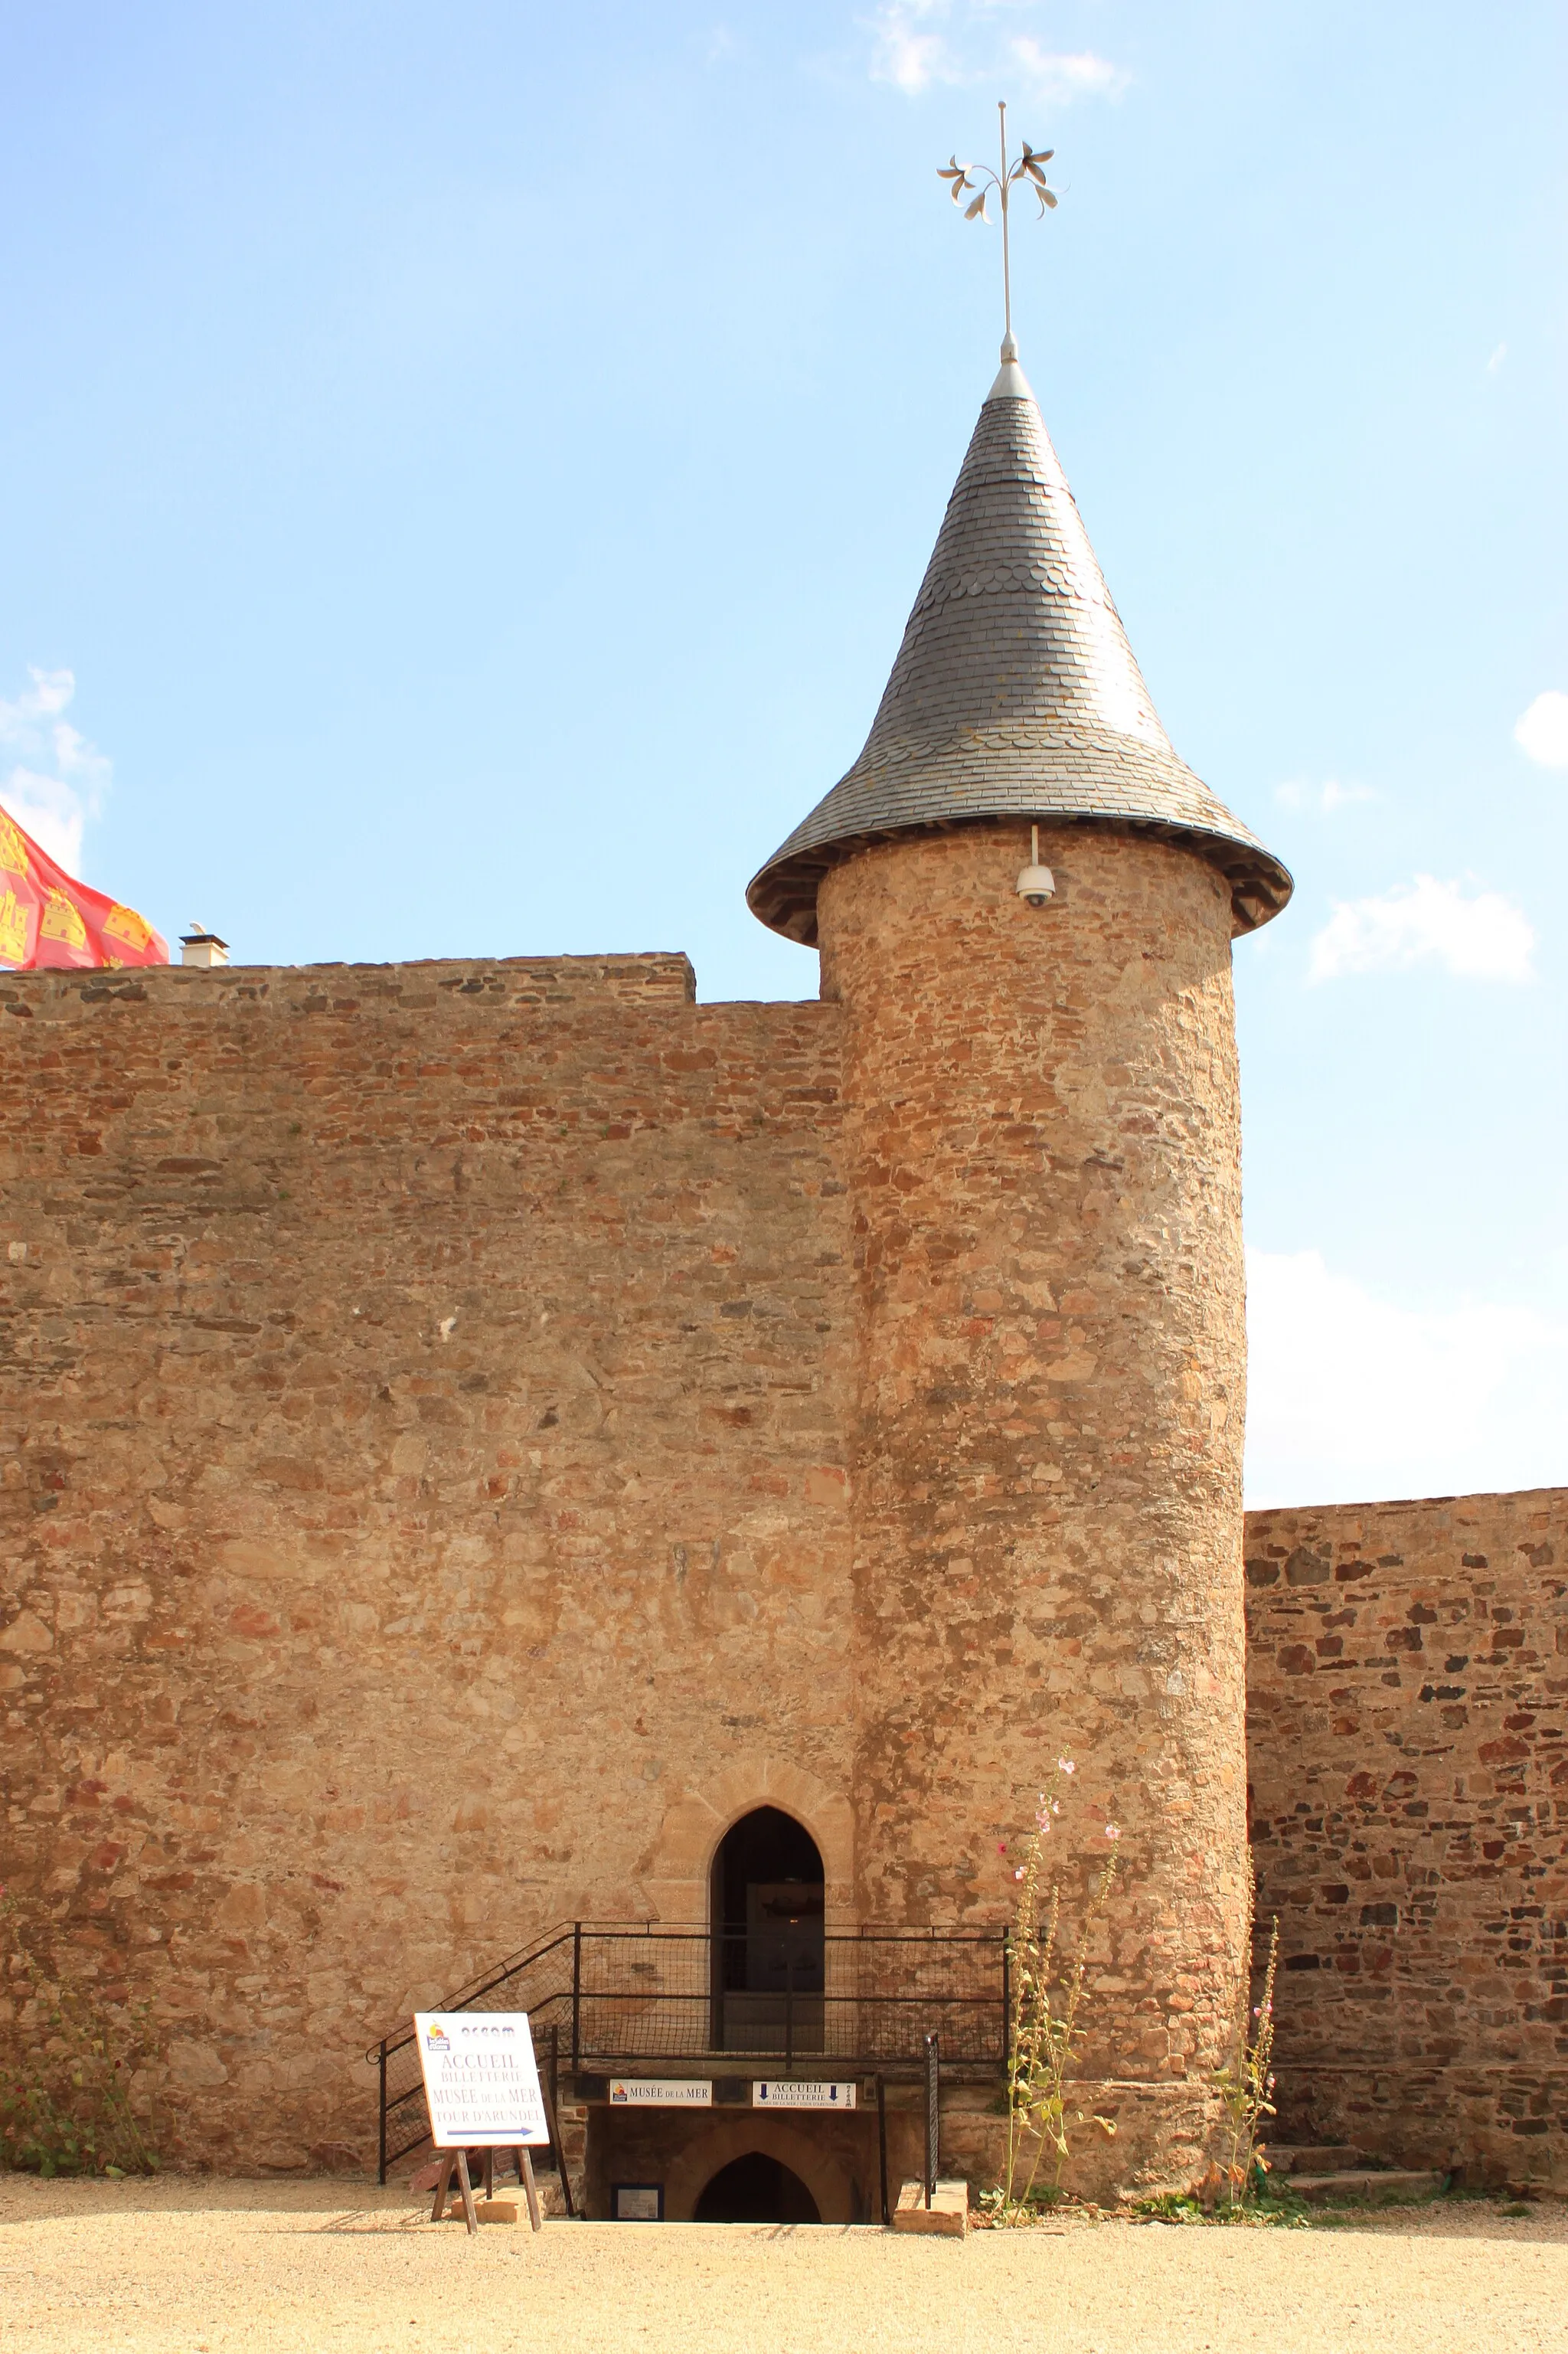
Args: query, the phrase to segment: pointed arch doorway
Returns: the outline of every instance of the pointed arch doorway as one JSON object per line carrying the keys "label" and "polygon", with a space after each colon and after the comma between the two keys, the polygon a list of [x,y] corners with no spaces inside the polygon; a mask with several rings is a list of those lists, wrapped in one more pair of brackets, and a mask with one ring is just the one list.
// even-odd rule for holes
{"label": "pointed arch doorway", "polygon": [[779,1808],[763,1805],[732,1823],[715,1853],[710,1878],[715,2050],[769,2054],[822,2051],[825,1975],[825,1875],[821,1851],[804,1826]]}
{"label": "pointed arch doorway", "polygon": [[747,2222],[818,2223],[822,2220],[818,2203],[804,2180],[779,2158],[760,2151],[751,2151],[720,2168],[708,2181],[695,2202],[692,2220],[698,2222]]}

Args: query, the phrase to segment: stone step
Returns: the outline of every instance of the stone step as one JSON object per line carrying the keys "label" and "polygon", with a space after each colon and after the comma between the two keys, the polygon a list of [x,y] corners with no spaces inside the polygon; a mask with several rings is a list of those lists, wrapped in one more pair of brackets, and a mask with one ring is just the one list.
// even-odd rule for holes
{"label": "stone step", "polygon": [[[482,2197],[475,2197],[475,2216],[480,2224],[515,2224],[519,2221],[520,2206],[514,2200],[485,2200]],[[466,2218],[460,2197],[443,2219],[449,2222],[466,2223]]]}
{"label": "stone step", "polygon": [[966,2236],[969,2229],[969,2186],[966,2179],[938,2179],[930,2209],[926,2208],[923,2184],[915,2180],[903,2183],[892,2220],[892,2229],[899,2232],[944,2236]]}
{"label": "stone step", "polygon": [[1448,2178],[1444,2173],[1418,2170],[1361,2168],[1319,2173],[1294,2173],[1288,2178],[1291,2189],[1310,2203],[1331,2204],[1342,2200],[1369,2203],[1436,2196],[1445,2189]]}
{"label": "stone step", "polygon": [[1264,2153],[1271,2171],[1280,2175],[1293,2176],[1300,2173],[1319,2174],[1356,2168],[1361,2164],[1364,2153],[1353,2145],[1278,2146],[1266,2145]]}

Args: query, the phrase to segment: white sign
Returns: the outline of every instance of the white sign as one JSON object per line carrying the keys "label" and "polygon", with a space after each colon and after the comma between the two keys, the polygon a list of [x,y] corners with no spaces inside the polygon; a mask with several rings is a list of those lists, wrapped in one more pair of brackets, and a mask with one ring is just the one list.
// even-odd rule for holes
{"label": "white sign", "polygon": [[692,2107],[711,2107],[714,2091],[710,2080],[632,2079],[611,2077],[609,2094],[611,2105],[670,2105]]}
{"label": "white sign", "polygon": [[775,2080],[753,2081],[752,2091],[753,2106],[800,2109],[832,2108],[855,2110],[857,2087],[854,2082]]}
{"label": "white sign", "polygon": [[434,2146],[442,2150],[465,2147],[545,2146],[549,2138],[527,2015],[474,2012],[447,2014],[416,2012],[415,2028]]}

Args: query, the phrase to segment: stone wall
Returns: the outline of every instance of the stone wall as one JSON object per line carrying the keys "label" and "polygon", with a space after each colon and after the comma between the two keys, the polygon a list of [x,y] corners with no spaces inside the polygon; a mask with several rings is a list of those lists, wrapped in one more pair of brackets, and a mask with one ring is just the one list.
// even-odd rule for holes
{"label": "stone wall", "polygon": [[[697,1007],[684,960],[663,956],[376,968],[0,976],[0,1702],[5,1707],[4,1881],[61,1967],[152,2006],[172,2154],[291,2168],[374,2147],[367,2040],[556,1919],[705,1917],[707,1864],[727,1823],[761,1803],[804,1821],[825,1857],[830,1922],[998,1923],[1040,1765],[1070,1745],[1081,1762],[1069,1879],[1088,1880],[1106,1813],[1122,1821],[1126,1882],[1097,1936],[1094,2106],[1119,2115],[1115,2176],[1179,2175],[1199,2147],[1240,1918],[1241,1645],[1234,1579],[1242,1394],[1234,1096],[1222,901],[1207,867],[1178,849],[1085,832],[1050,842],[1060,900],[1038,917],[1012,900],[1007,829],[931,837],[853,860],[823,886],[828,1003]],[[1264,1909],[1281,1913],[1281,2129],[1520,2178],[1567,2179],[1568,1496],[1553,1493],[1251,1516],[1250,1785]],[[961,2161],[991,2164],[996,2124],[978,2093],[951,2127]]]}
{"label": "stone wall", "polygon": [[1463,2167],[1473,2176],[1568,2184],[1568,1490],[1258,1513],[1248,1515],[1249,1773],[1261,1923],[1278,1913],[1283,1958],[1277,2000],[1280,2135],[1285,2140],[1350,2140],[1392,2159]]}
{"label": "stone wall", "polygon": [[330,2144],[375,2148],[367,2040],[558,1917],[701,1914],[701,1863],[732,1815],[769,1797],[803,1816],[828,1856],[830,1906],[848,1908],[847,1217],[835,1164],[839,1011],[819,1004],[695,1006],[684,959],[660,956],[405,967],[0,976],[0,1479],[7,1820],[1,1873],[71,1967],[153,2003],[179,2149],[221,2163],[302,2165]]}

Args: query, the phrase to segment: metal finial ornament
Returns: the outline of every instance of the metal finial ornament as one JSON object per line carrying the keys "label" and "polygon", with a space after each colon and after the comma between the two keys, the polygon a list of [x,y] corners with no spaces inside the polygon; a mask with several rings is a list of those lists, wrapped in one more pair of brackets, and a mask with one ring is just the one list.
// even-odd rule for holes
{"label": "metal finial ornament", "polygon": [[1001,217],[1005,337],[1012,342],[1009,222],[1011,186],[1022,183],[1036,196],[1040,216],[1056,207],[1058,199],[1047,185],[1044,166],[1053,158],[1054,150],[1035,151],[1023,140],[1020,157],[1008,162],[1005,101],[999,101],[1001,174],[987,167],[959,164],[955,154],[948,167],[939,167],[938,176],[949,183],[949,193],[955,205],[973,191],[972,199],[964,208],[964,218],[989,222],[988,199],[993,189],[999,196]]}

